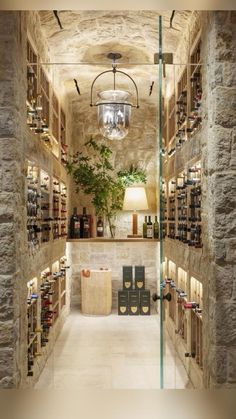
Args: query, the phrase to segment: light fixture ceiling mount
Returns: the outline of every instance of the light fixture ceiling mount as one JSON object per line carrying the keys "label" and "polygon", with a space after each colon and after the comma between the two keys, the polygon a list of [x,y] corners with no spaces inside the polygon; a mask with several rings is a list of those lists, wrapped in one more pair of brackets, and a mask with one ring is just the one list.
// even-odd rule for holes
{"label": "light fixture ceiling mount", "polygon": [[[112,53],[112,52],[107,55],[108,59],[112,60],[112,70],[107,70],[99,74],[94,80],[91,86],[91,97],[90,106],[96,106],[98,109],[98,123],[100,131],[104,137],[113,140],[123,139],[128,133],[130,123],[131,111],[131,107],[139,108],[139,99],[137,86],[134,80],[126,73],[117,69],[117,61],[123,56],[119,53]],[[113,89],[103,91],[98,94],[98,101],[94,104],[93,97],[93,89],[95,83],[103,74],[113,73]],[[129,100],[130,92],[116,89],[116,74],[119,73],[129,78],[129,80],[133,83],[136,94],[136,103],[134,106]]]}

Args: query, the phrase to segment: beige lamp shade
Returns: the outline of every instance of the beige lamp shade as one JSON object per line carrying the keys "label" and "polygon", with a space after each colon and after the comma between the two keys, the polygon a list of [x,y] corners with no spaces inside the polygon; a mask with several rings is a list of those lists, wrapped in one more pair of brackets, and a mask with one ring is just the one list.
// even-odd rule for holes
{"label": "beige lamp shade", "polygon": [[127,187],[125,191],[124,201],[123,206],[123,210],[131,211],[144,210],[148,210],[148,204],[147,200],[146,191],[144,187]]}

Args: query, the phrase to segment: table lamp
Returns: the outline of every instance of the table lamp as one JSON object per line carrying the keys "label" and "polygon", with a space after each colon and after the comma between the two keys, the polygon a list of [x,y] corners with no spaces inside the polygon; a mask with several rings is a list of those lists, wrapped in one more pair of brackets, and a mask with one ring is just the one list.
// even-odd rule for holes
{"label": "table lamp", "polygon": [[124,201],[123,206],[123,210],[129,211],[133,211],[133,233],[132,235],[128,235],[127,237],[132,238],[139,238],[143,236],[139,235],[138,234],[138,216],[137,211],[140,210],[147,210],[148,206],[145,188],[143,187],[127,187],[125,191]]}

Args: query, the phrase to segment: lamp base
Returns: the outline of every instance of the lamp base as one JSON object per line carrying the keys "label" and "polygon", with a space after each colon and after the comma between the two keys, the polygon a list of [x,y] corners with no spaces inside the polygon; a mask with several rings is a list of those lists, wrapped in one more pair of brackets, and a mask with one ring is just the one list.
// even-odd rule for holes
{"label": "lamp base", "polygon": [[142,238],[142,235],[137,234],[133,234],[131,235],[127,235],[127,238]]}

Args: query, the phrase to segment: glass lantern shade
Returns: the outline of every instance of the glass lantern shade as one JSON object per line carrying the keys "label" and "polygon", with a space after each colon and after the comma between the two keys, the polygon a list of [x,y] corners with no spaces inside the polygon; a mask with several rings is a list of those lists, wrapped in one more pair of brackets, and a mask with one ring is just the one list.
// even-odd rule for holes
{"label": "glass lantern shade", "polygon": [[128,133],[130,121],[132,104],[128,102],[128,98],[130,95],[128,92],[119,90],[109,90],[98,93],[99,100],[96,104],[98,108],[98,121],[99,129],[102,135],[106,138],[113,140],[120,140],[124,138]]}

